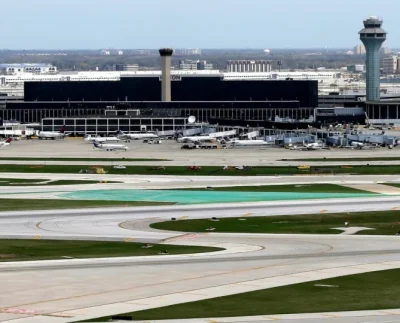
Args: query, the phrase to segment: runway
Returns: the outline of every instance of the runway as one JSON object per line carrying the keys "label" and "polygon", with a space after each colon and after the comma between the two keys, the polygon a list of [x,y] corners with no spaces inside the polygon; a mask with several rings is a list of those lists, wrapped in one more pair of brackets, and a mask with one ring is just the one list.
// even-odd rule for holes
{"label": "runway", "polygon": [[[4,237],[111,240],[145,241],[192,245],[208,245],[224,247],[225,251],[208,254],[98,259],[81,259],[12,263],[0,263],[0,279],[9,283],[2,287],[0,318],[1,322],[66,322],[131,311],[226,295],[349,274],[400,267],[399,237],[366,236],[229,234],[210,233],[206,234],[186,234],[148,229],[148,223],[173,217],[200,218],[235,216],[253,216],[283,214],[318,213],[322,210],[333,212],[390,209],[400,206],[400,198],[392,196],[375,199],[342,199],[325,201],[269,202],[156,207],[148,208],[41,211],[0,213],[0,234]],[[355,322],[345,318],[344,322]]]}

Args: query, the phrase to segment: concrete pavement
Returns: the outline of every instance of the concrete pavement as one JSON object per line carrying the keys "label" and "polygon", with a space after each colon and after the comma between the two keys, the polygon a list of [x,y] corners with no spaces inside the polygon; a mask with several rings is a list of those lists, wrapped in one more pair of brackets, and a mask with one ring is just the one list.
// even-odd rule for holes
{"label": "concrete pavement", "polygon": [[186,215],[192,218],[204,218],[242,215],[246,214],[259,215],[282,213],[286,214],[309,213],[323,209],[334,210],[362,210],[390,208],[400,203],[398,197],[384,197],[381,203],[358,200],[318,201],[220,204],[199,206],[175,206],[121,209],[39,211],[0,213],[0,235],[9,237],[16,235],[27,238],[94,239],[123,240],[127,238],[137,241],[163,241],[176,244],[226,246],[227,252],[191,255],[96,259],[78,259],[51,261],[6,263],[0,263],[0,280],[9,282],[0,297],[0,321],[59,323],[178,303],[183,300],[191,301],[271,287],[349,274],[400,267],[400,251],[398,237],[337,236],[300,235],[228,234],[215,233],[186,235],[181,233],[148,230],[147,224],[141,225],[141,221],[153,221]]}
{"label": "concrete pavement", "polygon": [[[13,157],[18,156],[44,158],[58,158],[62,157],[75,158],[143,158],[166,159],[170,161],[124,162],[86,162],[91,165],[121,165],[164,165],[179,166],[206,165],[213,166],[236,165],[266,166],[291,165],[300,165],[304,164],[313,165],[369,165],[400,164],[400,160],[394,161],[359,161],[333,162],[310,162],[293,161],[289,159],[308,158],[353,158],[400,157],[400,148],[391,149],[383,148],[365,150],[353,149],[338,149],[314,151],[302,151],[277,148],[250,147],[230,149],[182,150],[181,145],[171,140],[165,141],[159,145],[153,145],[145,144],[140,141],[133,141],[127,144],[131,150],[125,151],[109,152],[93,149],[92,145],[82,140],[30,141],[23,140],[15,142],[1,150],[3,157]],[[61,165],[70,164],[85,164],[85,162],[79,162],[25,161],[8,161],[0,160],[0,163],[10,164],[57,164]]]}

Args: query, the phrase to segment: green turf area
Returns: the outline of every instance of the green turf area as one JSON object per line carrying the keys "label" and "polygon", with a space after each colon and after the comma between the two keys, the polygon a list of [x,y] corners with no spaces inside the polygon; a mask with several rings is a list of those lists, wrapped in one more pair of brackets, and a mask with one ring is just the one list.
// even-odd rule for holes
{"label": "green turf area", "polygon": [[[394,269],[321,280],[274,288],[193,302],[124,314],[132,317],[132,320],[171,320],[210,317],[229,317],[263,315],[280,314],[327,312],[390,309],[400,308],[400,269]],[[85,321],[82,322],[106,322],[110,320],[111,316]],[[318,286],[316,285],[330,285],[335,287]]]}
{"label": "green turf area", "polygon": [[236,186],[224,187],[192,188],[178,189],[183,190],[197,191],[201,190],[214,191],[228,191],[251,192],[287,192],[310,193],[369,193],[371,192],[351,188],[339,185],[331,184],[298,184],[294,185],[273,185],[251,186]]}
{"label": "green turf area", "polygon": [[328,162],[353,161],[355,162],[360,161],[399,161],[400,157],[356,157],[354,158],[311,158],[291,159],[281,159],[281,161],[303,161],[308,162],[306,161],[313,162]]}
{"label": "green turf area", "polygon": [[393,186],[391,187],[396,187],[400,188],[400,183],[382,183],[382,185]]}
{"label": "green turf area", "polygon": [[[10,178],[0,178],[0,186],[40,186],[69,185],[93,184],[104,183],[102,182],[97,181],[81,180],[60,180],[50,181],[46,179],[30,179]],[[107,181],[107,183],[120,183],[122,182],[111,181]]]}
{"label": "green turf area", "polygon": [[[140,166],[127,166],[123,169],[117,169],[110,166],[101,166],[107,173],[112,174],[171,175],[202,175],[225,176],[251,176],[264,175],[268,176],[281,175],[299,175],[348,174],[359,175],[370,174],[377,175],[392,174],[390,175],[400,174],[400,165],[381,165],[377,166],[326,166],[314,167],[310,169],[299,169],[293,166],[267,167],[252,167],[248,169],[238,170],[237,169],[223,170],[223,167],[213,166],[202,166],[200,170],[193,170],[183,166],[170,166],[162,167]],[[0,166],[0,172],[44,173],[79,173],[94,172],[94,168],[86,165],[21,165],[5,164]]]}
{"label": "green turf area", "polygon": [[163,202],[152,202],[118,201],[96,200],[72,200],[50,199],[0,199],[0,212],[5,211],[39,210],[54,209],[90,208],[111,207],[123,207],[146,206],[171,205],[175,203]]}
{"label": "green turf area", "polygon": [[8,161],[21,161],[19,160],[26,161],[89,161],[114,162],[136,162],[159,161],[170,161],[167,159],[163,159],[141,158],[51,158],[31,157],[0,157],[0,162],[1,160]]}
{"label": "green turf area", "polygon": [[86,241],[42,240],[32,240],[2,239],[0,242],[0,261],[11,261],[57,259],[66,259],[62,257],[83,258],[108,257],[140,256],[158,255],[162,250],[167,250],[169,254],[182,254],[207,252],[223,250],[219,248],[188,246],[162,245],[154,245],[150,248],[143,248],[144,244],[140,243],[124,242],[102,242]]}
{"label": "green turf area", "polygon": [[212,232],[257,233],[276,233],[280,234],[284,233],[297,234],[330,234],[341,233],[342,231],[331,229],[338,227],[344,227],[344,222],[349,222],[351,226],[374,228],[377,230],[367,230],[361,231],[357,234],[378,235],[394,235],[400,231],[400,211],[381,211],[377,212],[343,213],[285,216],[251,217],[252,216],[237,218],[220,218],[219,221],[212,221],[211,219],[171,221],[155,223],[151,225],[152,228],[164,230],[191,232],[208,232],[207,229],[211,226],[216,229]]}

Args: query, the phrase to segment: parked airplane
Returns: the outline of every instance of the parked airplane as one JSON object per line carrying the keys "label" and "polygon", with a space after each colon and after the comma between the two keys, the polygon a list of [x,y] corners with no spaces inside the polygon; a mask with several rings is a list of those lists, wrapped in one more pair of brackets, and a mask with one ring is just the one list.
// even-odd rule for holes
{"label": "parked airplane", "polygon": [[96,137],[89,134],[84,136],[84,141],[91,142],[95,141],[99,143],[115,142],[119,142],[121,140],[115,136],[111,137],[102,137],[96,136]]}
{"label": "parked airplane", "polygon": [[323,145],[317,142],[307,144],[303,142],[303,146],[312,150],[315,149],[322,149],[323,147]]}
{"label": "parked airplane", "polygon": [[179,143],[196,142],[207,141],[211,141],[215,140],[215,138],[208,135],[204,136],[193,136],[183,137],[179,137],[175,140]]}
{"label": "parked airplane", "polygon": [[[354,141],[352,141],[350,145],[352,147],[355,149],[372,149],[382,147],[382,145],[381,144],[373,143],[365,143]],[[393,149],[393,145],[390,149],[390,147],[389,145],[390,150],[392,147]]]}
{"label": "parked airplane", "polygon": [[12,140],[11,138],[8,138],[4,141],[0,142],[0,147],[5,147],[10,145]]}
{"label": "parked airplane", "polygon": [[270,145],[270,143],[264,140],[255,139],[253,140],[244,140],[234,139],[230,141],[228,141],[228,143],[232,143],[233,147],[238,146],[259,146]]}
{"label": "parked airplane", "polygon": [[353,141],[352,141],[350,145],[357,148],[361,148],[365,146],[365,144],[361,142]]}
{"label": "parked airplane", "polygon": [[40,131],[39,131],[38,135],[38,139],[53,139],[51,140],[60,139],[64,139],[65,137],[70,135],[70,133],[65,133],[65,126],[63,126],[60,130],[59,132]]}
{"label": "parked airplane", "polygon": [[116,134],[119,139],[125,140],[128,142],[131,140],[147,139],[151,139],[158,138],[158,137],[156,134],[152,133],[124,133],[123,131],[119,130],[118,130]]}
{"label": "parked airplane", "polygon": [[295,146],[297,145],[289,146],[290,151],[291,150],[313,150],[330,149],[325,147],[322,144],[317,142],[313,143],[306,144],[304,141],[302,146]]}
{"label": "parked airplane", "polygon": [[99,143],[94,140],[93,141],[94,148],[103,149],[107,151],[123,150],[127,151],[129,149],[126,145],[118,144],[104,144]]}

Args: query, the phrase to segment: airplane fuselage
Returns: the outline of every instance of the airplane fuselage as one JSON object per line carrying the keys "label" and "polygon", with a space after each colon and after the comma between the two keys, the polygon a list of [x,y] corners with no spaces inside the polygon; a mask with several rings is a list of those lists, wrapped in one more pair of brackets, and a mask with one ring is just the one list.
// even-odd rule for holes
{"label": "airplane fuselage", "polygon": [[159,137],[156,134],[152,133],[128,133],[126,134],[124,133],[118,136],[120,139],[127,140],[131,140],[148,139],[154,139]]}
{"label": "airplane fuselage", "polygon": [[65,134],[64,133],[54,132],[48,132],[40,131],[38,135],[38,138],[41,139],[53,139],[51,140],[58,139],[63,139],[65,138]]}
{"label": "airplane fuselage", "polygon": [[87,141],[91,143],[93,142],[93,140],[99,143],[110,143],[114,142],[116,143],[122,140],[116,137],[93,137],[89,135],[90,136],[85,137],[84,140]]}
{"label": "airplane fuselage", "polygon": [[119,144],[102,144],[95,142],[94,143],[94,148],[101,149],[108,151],[112,151],[121,150],[127,151],[129,149],[127,146]]}
{"label": "airplane fuselage", "polygon": [[188,141],[192,142],[196,142],[207,141],[214,140],[216,139],[209,136],[192,136],[190,137],[183,137],[177,138],[177,142],[180,143],[188,142]]}
{"label": "airplane fuselage", "polygon": [[268,145],[268,142],[267,142],[263,140],[234,140],[232,142],[234,146],[261,146]]}

